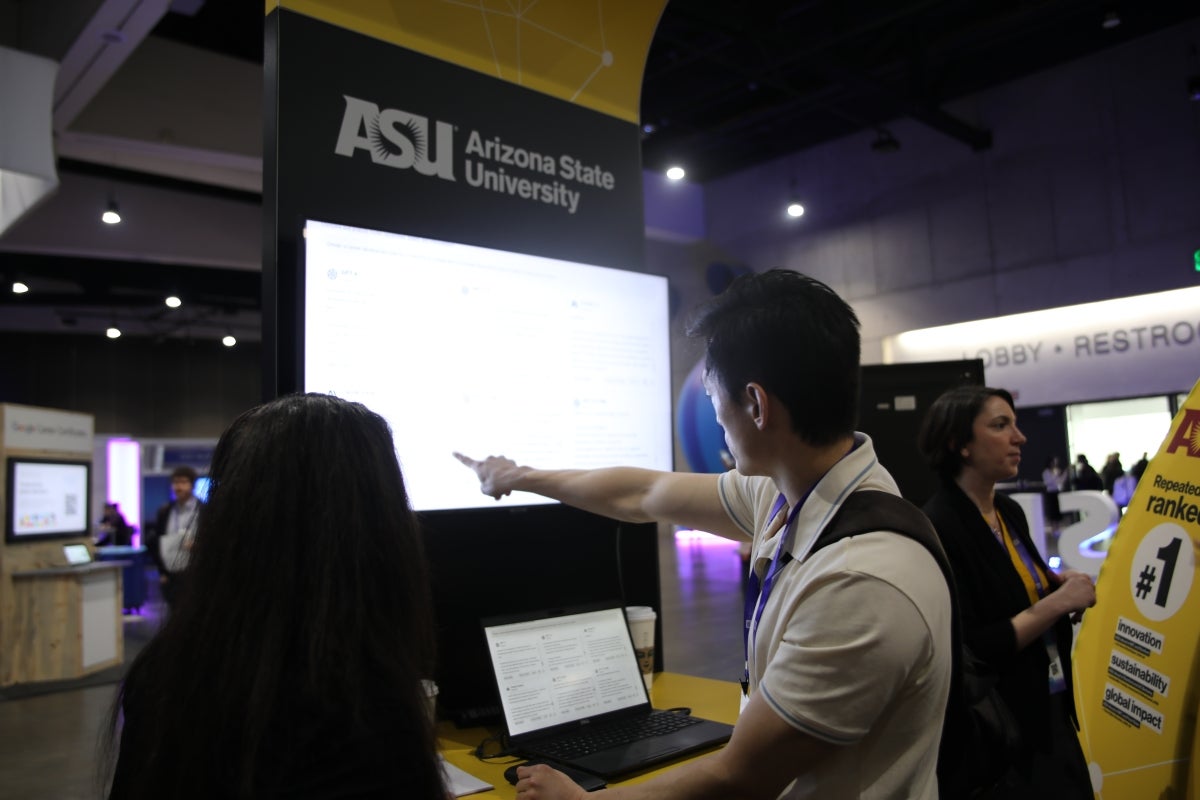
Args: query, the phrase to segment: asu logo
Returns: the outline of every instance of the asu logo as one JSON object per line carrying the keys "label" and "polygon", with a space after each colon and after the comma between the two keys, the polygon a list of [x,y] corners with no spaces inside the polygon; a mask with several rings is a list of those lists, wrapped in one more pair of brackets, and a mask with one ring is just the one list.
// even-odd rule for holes
{"label": "asu logo", "polygon": [[453,125],[436,121],[432,158],[430,150],[429,119],[397,109],[382,109],[372,102],[344,95],[346,105],[335,151],[340,156],[353,157],[355,150],[366,149],[374,163],[400,169],[413,168],[420,174],[455,181],[453,170]]}
{"label": "asu logo", "polygon": [[1186,409],[1184,417],[1167,447],[1166,453],[1172,453],[1181,447],[1185,449],[1186,455],[1200,459],[1200,409]]}

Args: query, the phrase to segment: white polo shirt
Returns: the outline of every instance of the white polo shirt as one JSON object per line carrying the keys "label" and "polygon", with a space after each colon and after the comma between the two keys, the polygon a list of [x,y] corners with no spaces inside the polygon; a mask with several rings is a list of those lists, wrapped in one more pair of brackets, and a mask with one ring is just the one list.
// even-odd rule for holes
{"label": "white polo shirt", "polygon": [[[758,691],[778,715],[798,730],[843,747],[790,785],[781,798],[937,798],[936,763],[950,679],[951,649],[951,611],[949,591],[937,563],[921,544],[894,533],[865,534],[836,542],[807,557],[818,535],[852,490],[873,489],[898,494],[895,483],[876,458],[868,436],[857,434],[859,446],[844,458],[817,484],[799,513],[790,550],[795,559],[780,572],[756,627],[750,630],[749,672],[751,692]],[[734,470],[719,477],[719,494],[732,520],[755,538],[752,566],[764,578],[783,532],[764,539],[777,489],[770,479],[744,476]]]}

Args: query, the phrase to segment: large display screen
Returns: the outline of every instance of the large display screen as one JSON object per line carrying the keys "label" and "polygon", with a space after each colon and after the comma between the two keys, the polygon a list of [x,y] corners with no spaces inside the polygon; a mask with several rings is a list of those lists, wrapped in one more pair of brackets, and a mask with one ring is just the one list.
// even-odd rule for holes
{"label": "large display screen", "polygon": [[667,280],[659,276],[416,237],[310,221],[305,229],[304,388],[361,402],[388,419],[414,509],[441,510],[545,503],[539,496],[516,492],[498,503],[480,493],[475,476],[451,456],[455,450],[476,458],[499,453],[542,468],[589,468],[622,464],[670,471],[672,450]]}
{"label": "large display screen", "polygon": [[89,533],[90,483],[90,462],[9,457],[7,461],[7,490],[8,512],[5,535],[8,542],[30,541],[46,538],[65,538],[85,536]]}

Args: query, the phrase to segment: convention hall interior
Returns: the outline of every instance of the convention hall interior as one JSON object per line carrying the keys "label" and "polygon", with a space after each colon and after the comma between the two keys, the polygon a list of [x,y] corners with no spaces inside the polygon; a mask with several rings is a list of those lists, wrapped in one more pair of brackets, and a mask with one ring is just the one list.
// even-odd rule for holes
{"label": "convention hall interior", "polygon": [[[649,47],[640,98],[644,258],[637,270],[668,278],[671,418],[695,399],[700,346],[684,334],[687,312],[745,273],[786,266],[820,278],[851,304],[861,320],[864,366],[974,359],[985,376],[1031,376],[1015,399],[1030,440],[1018,484],[1038,489],[1045,461],[1086,453],[1097,469],[1115,451],[1128,465],[1156,449],[1200,371],[1200,299],[1200,253],[1200,5],[1169,0],[1029,0],[1025,2],[770,0],[745,4],[668,0]],[[124,512],[133,526],[145,526],[168,496],[171,468],[183,462],[204,472],[218,436],[239,413],[272,395],[263,377],[274,316],[264,304],[264,21],[261,4],[240,0],[0,0],[0,70],[7,48],[57,63],[50,97],[29,97],[28,84],[0,73],[0,171],[15,121],[51,103],[53,188],[30,210],[0,229],[0,402],[92,415],[97,465],[115,442],[136,442],[140,485]],[[123,654],[115,665],[80,679],[0,685],[0,793],[9,798],[94,798],[97,742],[123,669],[167,614],[147,562],[144,597],[123,614]],[[695,531],[657,531],[662,670],[730,681],[742,673],[743,558],[736,545]],[[1117,359],[1116,342],[1133,329],[1120,303],[1163,306],[1184,296],[1178,324],[1151,340],[1142,372]],[[1061,380],[1039,365],[1038,326],[1070,318],[1082,376]],[[536,28],[535,3],[484,2],[463,11],[465,25],[500,16]],[[714,449],[675,431],[675,469],[721,470]],[[958,326],[985,321],[1006,331],[976,348]],[[107,489],[100,467],[94,473],[90,519],[99,520]],[[385,362],[396,343],[381,344],[375,356]]]}

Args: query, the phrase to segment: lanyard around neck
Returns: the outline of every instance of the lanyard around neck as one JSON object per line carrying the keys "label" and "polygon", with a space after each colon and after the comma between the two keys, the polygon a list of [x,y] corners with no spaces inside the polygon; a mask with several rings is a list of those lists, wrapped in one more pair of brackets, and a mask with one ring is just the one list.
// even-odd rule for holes
{"label": "lanyard around neck", "polygon": [[[752,627],[756,631],[779,572],[791,561],[790,550],[799,513],[814,487],[810,487],[794,508],[790,509],[785,523],[779,534],[779,539],[765,578],[760,580],[757,570],[751,569],[744,597],[744,625],[743,638],[745,662],[745,668],[742,682],[743,692],[748,692],[749,680],[749,640]],[[769,525],[786,506],[786,497],[781,493],[776,500],[768,517]]]}

